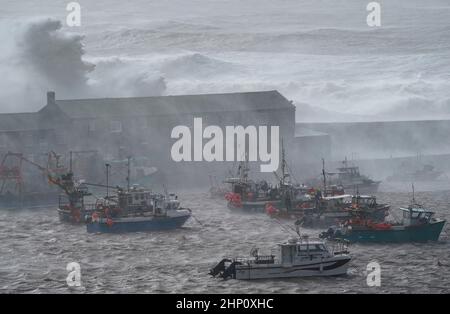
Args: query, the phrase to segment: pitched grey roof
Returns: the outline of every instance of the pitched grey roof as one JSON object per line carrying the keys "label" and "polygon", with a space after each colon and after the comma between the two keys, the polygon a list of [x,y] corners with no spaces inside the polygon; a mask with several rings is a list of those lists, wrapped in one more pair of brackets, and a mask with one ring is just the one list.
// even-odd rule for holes
{"label": "pitched grey roof", "polygon": [[84,99],[64,100],[56,100],[57,105],[71,118],[85,118],[105,116],[129,116],[152,115],[186,114],[216,112],[258,110],[275,110],[285,108],[294,109],[294,105],[277,91],[260,91],[256,92],[234,93],[169,96],[147,97],[117,98]]}
{"label": "pitched grey roof", "polygon": [[43,121],[41,115],[38,113],[4,113],[0,115],[0,132],[17,131],[33,130],[37,130],[50,129],[48,125]]}

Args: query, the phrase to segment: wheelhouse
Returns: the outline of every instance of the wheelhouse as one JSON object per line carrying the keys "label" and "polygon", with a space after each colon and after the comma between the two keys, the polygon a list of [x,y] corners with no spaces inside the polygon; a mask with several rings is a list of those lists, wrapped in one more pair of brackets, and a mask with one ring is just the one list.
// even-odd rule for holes
{"label": "wheelhouse", "polygon": [[434,214],[434,212],[418,207],[410,207],[406,208],[399,208],[402,210],[403,214],[403,223],[408,226],[420,225],[421,224],[428,223],[431,221],[432,217]]}
{"label": "wheelhouse", "polygon": [[358,205],[366,207],[373,207],[377,205],[376,198],[377,197],[372,196],[358,195],[352,197],[352,205]]}
{"label": "wheelhouse", "polygon": [[311,259],[319,257],[328,257],[332,255],[329,249],[323,242],[319,241],[301,241],[294,239],[280,245],[280,259],[282,264],[294,264],[297,262],[307,259]]}

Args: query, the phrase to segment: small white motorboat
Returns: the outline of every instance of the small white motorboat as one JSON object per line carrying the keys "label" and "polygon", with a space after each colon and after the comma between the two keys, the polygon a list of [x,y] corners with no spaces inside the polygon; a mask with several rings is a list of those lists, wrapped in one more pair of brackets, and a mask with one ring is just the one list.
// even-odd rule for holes
{"label": "small white motorboat", "polygon": [[251,251],[251,257],[247,258],[224,258],[215,267],[210,270],[210,275],[221,277],[225,279],[231,278],[244,280],[278,278],[288,278],[318,276],[333,276],[346,274],[351,257],[348,251],[346,242],[334,243],[332,248],[329,248],[324,241],[319,240],[315,241],[310,240],[306,237],[288,240],[278,246],[277,254],[269,255],[259,255],[257,248]]}

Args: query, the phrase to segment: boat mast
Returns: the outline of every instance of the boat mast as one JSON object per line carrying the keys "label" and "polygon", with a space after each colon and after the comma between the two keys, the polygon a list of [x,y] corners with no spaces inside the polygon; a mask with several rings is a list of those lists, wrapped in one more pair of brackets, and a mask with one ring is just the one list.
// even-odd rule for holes
{"label": "boat mast", "polygon": [[239,169],[240,167],[240,175],[241,179],[245,182],[247,182],[248,178],[248,173],[250,169],[249,166],[248,154],[246,152],[245,154],[245,159],[243,162],[242,160]]}
{"label": "boat mast", "polygon": [[284,141],[283,138],[281,142],[282,146],[282,180],[281,182],[284,187],[286,180],[286,179],[288,176],[288,174],[286,172],[286,163],[285,154],[284,145]]}
{"label": "boat mast", "polygon": [[70,161],[69,168],[69,172],[72,173],[73,165],[73,153],[74,152],[70,151]]}
{"label": "boat mast", "polygon": [[323,185],[324,193],[326,193],[326,178],[325,165],[325,161],[323,157],[322,159],[322,169],[323,181]]}
{"label": "boat mast", "polygon": [[127,175],[126,179],[127,183],[127,191],[130,191],[130,162],[131,158],[129,155],[127,158]]}
{"label": "boat mast", "polygon": [[109,197],[109,168],[112,166],[108,163],[105,164],[106,170],[106,190],[107,188],[106,193],[106,199],[110,198]]}

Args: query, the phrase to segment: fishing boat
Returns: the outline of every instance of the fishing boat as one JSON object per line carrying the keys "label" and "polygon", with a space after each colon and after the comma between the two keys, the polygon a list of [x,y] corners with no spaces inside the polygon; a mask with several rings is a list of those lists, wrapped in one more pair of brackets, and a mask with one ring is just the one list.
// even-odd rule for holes
{"label": "fishing boat", "polygon": [[231,192],[226,193],[225,196],[228,208],[252,212],[263,212],[266,201],[279,198],[278,190],[273,188],[264,180],[256,182],[249,178],[250,167],[249,166],[248,159],[240,162],[238,167],[237,176],[228,178],[223,182],[231,185]]}
{"label": "fishing boat", "polygon": [[284,146],[282,143],[281,174],[274,172],[275,177],[278,181],[278,185],[272,186],[263,180],[258,182],[249,179],[249,169],[248,161],[244,161],[239,164],[238,173],[238,177],[228,178],[225,182],[231,184],[231,192],[226,194],[225,198],[228,202],[229,209],[237,209],[249,212],[259,212],[264,213],[266,210],[266,204],[269,202],[279,206],[283,204],[291,204],[294,199],[297,205],[301,199],[309,198],[305,195],[309,189],[306,185],[294,184],[291,181],[291,176],[288,171],[288,167],[285,156]]}
{"label": "fishing boat", "polygon": [[[106,170],[106,184],[90,183],[82,181],[75,181],[71,166],[68,172],[59,176],[49,176],[50,181],[61,188],[65,193],[59,197],[58,215],[61,222],[76,223],[86,223],[88,232],[124,232],[172,229],[183,225],[190,215],[190,209],[181,209],[177,196],[173,194],[157,194],[142,188],[136,184],[130,187],[131,167],[131,158],[127,158],[127,189],[109,185],[109,171],[111,164],[105,164]],[[92,187],[106,189],[106,196],[87,203],[85,198],[92,195],[87,187]],[[111,189],[116,192],[110,194]]]}
{"label": "fishing boat", "polygon": [[344,222],[353,217],[364,217],[376,222],[384,221],[385,217],[389,214],[390,205],[377,203],[375,196],[358,195],[354,196],[345,194],[335,196],[323,197],[315,201],[299,203],[302,205],[289,208],[285,207],[280,208],[276,207],[271,203],[267,203],[266,207],[266,211],[269,216],[276,218],[293,219],[300,220],[305,227],[317,228],[318,227],[326,227]]}
{"label": "fishing boat", "polygon": [[[389,204],[377,204],[376,196],[360,195],[357,191],[356,195],[343,194],[339,193],[336,195],[323,195],[320,189],[313,189],[308,191],[308,194],[302,195],[294,195],[290,198],[290,202],[283,202],[276,204],[269,202],[266,205],[266,211],[269,216],[279,218],[290,218],[300,220],[304,226],[311,227],[323,227],[341,223],[355,216],[370,219],[377,222],[384,221],[385,217],[389,214]],[[323,178],[323,192],[328,190],[327,178],[323,159],[323,166],[322,172]]]}
{"label": "fishing boat", "polygon": [[95,210],[95,205],[92,203],[86,203],[85,198],[92,195],[88,189],[88,185],[97,186],[99,185],[87,183],[81,180],[76,180],[72,167],[72,152],[70,155],[70,164],[69,169],[56,175],[48,174],[48,181],[52,184],[60,188],[63,193],[59,195],[57,211],[59,219],[62,222],[75,224],[84,223],[86,222],[85,218],[91,214]]}
{"label": "fishing boat", "polygon": [[86,197],[91,195],[85,183],[75,181],[72,172],[69,172],[56,178],[49,178],[53,183],[61,188],[64,192],[64,194],[60,194],[58,200],[58,206],[57,211],[59,219],[61,222],[77,224],[86,222],[85,218],[91,214],[95,209],[95,204],[91,203],[86,203],[85,198]]}
{"label": "fishing boat", "polygon": [[382,181],[375,181],[369,178],[368,176],[360,174],[359,167],[355,166],[350,166],[348,162],[347,158],[342,162],[343,166],[338,168],[338,172],[332,173],[330,172],[327,174],[331,176],[330,183],[341,185],[345,190],[345,191],[349,191],[358,189],[359,193],[368,194],[373,194],[377,192],[379,185]]}
{"label": "fishing boat", "polygon": [[119,189],[116,196],[98,200],[94,211],[86,220],[87,231],[90,233],[115,233],[138,232],[166,230],[180,228],[191,216],[191,210],[187,208],[181,208],[179,198],[174,194],[165,195],[156,193],[133,185],[133,187],[125,190]]}
{"label": "fishing boat", "polygon": [[317,276],[334,276],[346,274],[351,260],[346,243],[342,242],[330,248],[327,245],[323,240],[310,240],[306,237],[298,237],[300,238],[291,239],[284,243],[279,244],[275,254],[265,255],[260,255],[258,249],[253,249],[249,258],[224,258],[214,267],[208,273],[214,277],[218,276],[225,279],[231,278],[241,280],[308,277]]}
{"label": "fishing boat", "polygon": [[413,202],[406,208],[400,208],[402,215],[402,221],[394,223],[386,222],[376,223],[364,217],[358,217],[349,220],[341,226],[330,228],[321,234],[322,238],[345,240],[352,242],[417,242],[438,241],[440,234],[442,231],[446,221],[438,218],[434,218],[434,212],[415,202],[413,195]]}
{"label": "fishing boat", "polygon": [[351,221],[343,227],[336,228],[331,228],[326,232],[322,234],[322,237],[332,239],[344,239],[353,242],[417,242],[438,241],[441,232],[445,224],[445,220],[433,218],[434,212],[421,208],[407,207],[409,208],[400,208],[403,212],[403,220],[401,224],[381,223],[374,223],[368,220],[358,221]]}

